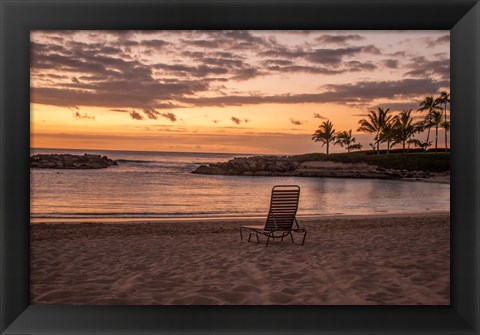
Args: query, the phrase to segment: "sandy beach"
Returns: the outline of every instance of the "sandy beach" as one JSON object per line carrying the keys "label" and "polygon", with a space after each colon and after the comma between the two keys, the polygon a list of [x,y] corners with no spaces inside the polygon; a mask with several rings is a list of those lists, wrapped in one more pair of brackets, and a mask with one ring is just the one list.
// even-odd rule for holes
{"label": "sandy beach", "polygon": [[294,245],[289,241],[271,243],[267,248],[261,244],[240,242],[238,229],[242,222],[231,220],[136,223],[123,223],[31,224],[31,300],[33,304],[127,304],[131,305],[170,304],[260,304],[356,305],[371,304],[449,304],[450,266],[449,214],[416,215],[411,215],[305,219],[301,222],[309,232],[304,246]]}

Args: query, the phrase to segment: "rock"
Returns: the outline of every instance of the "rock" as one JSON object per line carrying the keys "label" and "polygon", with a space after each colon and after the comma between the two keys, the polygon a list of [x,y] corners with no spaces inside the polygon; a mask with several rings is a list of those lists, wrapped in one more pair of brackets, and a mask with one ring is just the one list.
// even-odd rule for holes
{"label": "rock", "polygon": [[215,163],[217,164],[202,165],[196,168],[192,173],[201,174],[215,174],[238,175],[294,175],[294,172],[298,169],[300,165],[289,158],[284,156],[255,156],[251,157],[241,157],[235,158],[227,162]]}
{"label": "rock", "polygon": [[110,159],[106,156],[87,154],[82,155],[60,154],[38,154],[30,157],[30,168],[43,168],[66,169],[95,169],[106,168],[110,166],[119,164],[115,161]]}
{"label": "rock", "polygon": [[199,174],[218,175],[222,175],[226,174],[226,170],[223,167],[210,164],[211,165],[202,165],[200,166],[195,170],[191,173]]}
{"label": "rock", "polygon": [[221,175],[256,176],[289,176],[343,178],[397,179],[406,178],[424,178],[429,177],[431,173],[420,171],[411,171],[404,169],[388,169],[364,163],[342,163],[324,160],[299,162],[292,157],[282,156],[254,156],[250,157],[241,157],[235,158],[229,161],[206,165],[202,165],[196,168],[192,173],[200,174]]}

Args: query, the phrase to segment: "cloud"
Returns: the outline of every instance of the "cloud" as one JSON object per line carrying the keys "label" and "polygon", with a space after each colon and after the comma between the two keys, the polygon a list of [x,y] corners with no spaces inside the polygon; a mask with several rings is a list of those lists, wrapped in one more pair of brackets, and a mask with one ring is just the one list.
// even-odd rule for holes
{"label": "cloud", "polygon": [[305,121],[299,120],[292,118],[290,118],[290,122],[294,125],[302,125],[306,122]]}
{"label": "cloud", "polygon": [[278,65],[283,66],[290,65],[294,64],[294,62],[290,60],[278,59],[267,59],[262,62],[264,66]]}
{"label": "cloud", "polygon": [[365,38],[361,36],[356,34],[340,35],[331,35],[327,34],[317,37],[315,40],[318,42],[323,43],[342,44],[346,44],[346,42],[353,41],[357,41],[365,39]]}
{"label": "cloud", "polygon": [[441,36],[436,39],[436,42],[439,43],[450,43],[450,34],[446,34],[446,35]]}
{"label": "cloud", "polygon": [[188,75],[196,77],[206,77],[210,75],[224,75],[229,73],[228,69],[220,66],[208,66],[204,65],[194,66],[190,66],[182,64],[163,64],[159,63],[152,66],[156,69],[164,70],[165,73],[181,75]]}
{"label": "cloud", "polygon": [[[138,60],[128,58],[121,49],[108,46],[101,43],[87,43],[69,40],[69,36],[65,35],[63,45],[54,44],[50,45],[33,42],[31,62],[32,75],[35,80],[35,73],[48,73],[48,71],[57,71],[70,74],[77,79],[61,85],[33,85],[31,90],[33,102],[58,106],[69,106],[73,105],[106,107],[118,109],[131,108],[161,108],[167,106],[172,108],[176,107],[171,102],[175,97],[208,91],[210,85],[208,80],[193,80],[189,78],[180,78],[173,80],[169,78],[159,79],[155,77],[150,64],[146,64]],[[200,67],[195,70],[205,73],[223,71],[206,67]],[[153,42],[157,45],[164,44],[158,41]]]}
{"label": "cloud", "polygon": [[[349,61],[344,63],[340,63],[333,67],[328,67],[316,65],[289,65],[283,66],[274,64],[266,66],[266,70],[272,73],[278,72],[281,73],[302,73],[317,74],[332,75],[336,75],[348,72],[373,71],[378,67],[370,62]],[[342,65],[344,67],[338,67]]]}
{"label": "cloud", "polygon": [[176,122],[177,120],[177,118],[175,114],[170,112],[160,112],[152,108],[144,108],[143,111],[146,116],[150,119],[156,120],[158,117],[162,117],[167,119],[171,121],[172,122]]}
{"label": "cloud", "polygon": [[327,49],[318,49],[312,52],[308,53],[305,57],[308,61],[315,63],[319,63],[323,64],[334,65],[335,66],[340,65],[344,57],[348,56],[349,57],[356,55],[362,52],[363,48],[361,47],[347,47],[349,48]]}
{"label": "cloud", "polygon": [[420,95],[431,94],[431,92],[436,92],[442,87],[449,85],[449,81],[436,81],[430,78],[424,79],[408,79],[393,81],[363,81],[352,84],[336,84],[322,86],[330,91],[324,94],[345,101],[366,100],[384,98],[390,98],[406,96],[407,97],[414,97]]}
{"label": "cloud", "polygon": [[247,80],[262,75],[263,73],[257,69],[252,67],[248,67],[250,68],[245,68],[235,71],[234,75],[232,78],[232,79],[237,80]]}
{"label": "cloud", "polygon": [[215,31],[196,31],[194,35],[190,38],[186,38],[181,40],[184,45],[210,49],[237,50],[255,50],[261,47],[268,46],[273,46],[275,43],[269,39],[253,35],[250,31],[244,30],[221,30]]}
{"label": "cloud", "polygon": [[241,119],[233,116],[231,118],[232,122],[234,122],[235,124],[239,124],[243,121]]}
{"label": "cloud", "polygon": [[157,49],[162,48],[170,44],[170,43],[163,40],[155,39],[151,40],[147,40],[141,41],[138,43],[138,45],[146,47],[153,48]]}
{"label": "cloud", "polygon": [[171,121],[172,122],[176,122],[177,120],[177,119],[176,115],[170,112],[166,112],[168,113],[159,113],[160,116],[165,118]]}
{"label": "cloud", "polygon": [[143,110],[144,114],[146,114],[149,119],[158,119],[158,115],[161,114],[154,109],[150,108],[144,108]]}
{"label": "cloud", "polygon": [[[362,46],[336,48],[322,48],[311,50],[306,50],[300,47],[289,48],[285,47],[277,47],[274,49],[270,49],[260,52],[261,56],[280,58],[280,60],[302,59],[312,63],[333,66],[339,66],[345,57],[352,57],[357,56],[363,53],[372,54],[381,54],[381,51],[375,45],[368,45]],[[279,66],[283,64],[275,64]]]}
{"label": "cloud", "polygon": [[389,102],[381,104],[378,104],[371,107],[368,109],[377,109],[378,107],[385,108],[390,108],[391,111],[396,111],[400,112],[404,110],[408,110],[411,109],[416,110],[418,107],[420,101],[408,101],[406,102]]}
{"label": "cloud", "polygon": [[379,48],[374,45],[370,45],[362,47],[362,51],[366,53],[378,55],[381,55],[382,53]]}
{"label": "cloud", "polygon": [[362,53],[373,54],[381,54],[380,50],[376,46],[372,45],[368,45],[366,46],[350,47],[331,49],[324,48],[302,53],[299,51],[296,52],[297,57],[301,57],[313,63],[334,66],[339,66],[342,62],[345,57],[352,57],[357,56]]}
{"label": "cloud", "polygon": [[413,58],[411,62],[406,67],[411,70],[405,73],[404,76],[415,77],[429,77],[433,75],[437,75],[446,80],[450,80],[450,60],[446,58],[437,60],[429,60],[422,56]]}
{"label": "cloud", "polygon": [[350,61],[345,63],[345,65],[349,67],[349,70],[353,72],[366,71],[372,71],[376,69],[378,67],[370,62],[364,62],[364,63],[357,61]]}
{"label": "cloud", "polygon": [[90,116],[86,113],[85,112],[82,116],[82,114],[78,112],[75,112],[73,115],[74,118],[77,119],[88,119],[95,120],[95,117],[94,116]]}
{"label": "cloud", "polygon": [[[227,31],[197,31],[153,32],[132,31],[126,32],[104,31],[74,32],[53,31],[43,32],[42,38],[34,38],[31,44],[32,102],[64,107],[75,106],[87,106],[106,107],[113,111],[128,113],[133,117],[131,110],[137,110],[142,119],[166,118],[174,122],[178,119],[169,109],[209,106],[237,106],[268,103],[335,103],[355,105],[367,105],[378,99],[394,99],[401,100],[435,92],[449,86],[449,62],[447,55],[420,57],[404,60],[405,54],[401,51],[392,54],[388,48],[381,50],[374,44],[350,45],[350,42],[359,42],[367,39],[356,33],[324,34],[317,32],[286,32],[288,43],[273,32]],[[331,76],[354,72],[373,72],[380,68],[399,69],[401,64],[406,79],[393,81],[369,81],[365,79],[355,83],[322,86],[320,90],[301,94],[273,94],[266,88],[264,92],[249,93],[235,91],[236,81],[244,81],[263,76],[295,73]],[[449,34],[436,34],[431,40],[440,43],[448,42]],[[310,41],[317,37],[316,46],[300,36],[311,34]],[[152,56],[146,55],[148,50],[155,52]],[[152,57],[157,54],[165,56],[161,58]],[[327,46],[317,45],[324,42]],[[248,122],[240,118],[240,122]]]}
{"label": "cloud", "polygon": [[314,118],[323,119],[327,119],[327,118],[323,116],[318,113],[314,113],[313,116]]}
{"label": "cloud", "polygon": [[295,65],[283,66],[274,65],[266,67],[269,72],[289,73],[306,73],[315,74],[334,75],[343,73],[348,71],[345,69],[332,69],[324,67],[318,66],[307,66]]}
{"label": "cloud", "polygon": [[292,48],[288,48],[283,46],[284,47],[277,47],[272,49],[268,49],[260,52],[259,54],[260,56],[273,57],[284,59],[286,58],[291,59],[302,57],[304,57],[309,54],[301,48],[299,47]]}
{"label": "cloud", "polygon": [[386,59],[382,61],[383,65],[388,68],[393,69],[397,69],[399,64],[399,61],[395,59]]}
{"label": "cloud", "polygon": [[426,46],[430,48],[434,47],[440,44],[450,43],[450,34],[445,34],[447,35],[443,35],[437,38],[425,38],[424,41]]}
{"label": "cloud", "polygon": [[143,116],[139,113],[135,111],[131,111],[130,114],[131,118],[137,120],[143,120]]}
{"label": "cloud", "polygon": [[421,79],[410,78],[396,81],[362,81],[350,84],[333,84],[321,86],[326,91],[319,93],[291,94],[269,95],[236,95],[205,97],[187,97],[181,98],[181,102],[190,104],[194,106],[234,106],[249,105],[269,103],[341,103],[345,104],[362,103],[367,103],[375,99],[411,98],[436,92],[441,88],[449,86],[449,81],[445,80],[440,81],[436,81],[432,79]]}

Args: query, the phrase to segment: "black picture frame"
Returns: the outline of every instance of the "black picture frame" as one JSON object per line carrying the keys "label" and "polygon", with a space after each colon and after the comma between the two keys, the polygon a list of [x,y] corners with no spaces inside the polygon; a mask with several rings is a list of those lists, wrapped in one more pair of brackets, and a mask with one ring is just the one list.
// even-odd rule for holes
{"label": "black picture frame", "polygon": [[[220,333],[369,334],[480,334],[479,243],[480,98],[480,4],[475,0],[389,0],[328,0],[198,1],[70,0],[0,0],[1,111],[0,116],[0,233],[1,237],[0,318],[0,334],[121,334]],[[29,305],[29,157],[30,135],[29,102],[29,31],[38,29],[350,29],[413,29],[447,29],[451,31],[451,121],[452,125],[451,142],[451,306],[159,306],[53,306]]]}

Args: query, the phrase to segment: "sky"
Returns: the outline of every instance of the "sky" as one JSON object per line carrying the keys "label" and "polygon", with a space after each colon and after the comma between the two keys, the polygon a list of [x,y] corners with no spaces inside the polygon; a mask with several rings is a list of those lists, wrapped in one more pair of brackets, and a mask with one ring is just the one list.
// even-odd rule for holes
{"label": "sky", "polygon": [[[310,152],[325,152],[325,148],[311,140],[311,136],[323,121],[331,120],[336,131],[352,130],[354,137],[368,150],[374,135],[358,132],[358,120],[377,107],[389,108],[395,113],[412,107],[415,111],[423,98],[450,89],[450,31],[234,31],[31,31],[31,148],[48,148],[271,154],[298,154]],[[344,148],[335,145],[330,152],[344,152]],[[444,133],[440,130],[439,145],[443,147]],[[421,119],[423,114],[414,112],[415,119]],[[425,134],[416,137],[423,139]]]}

